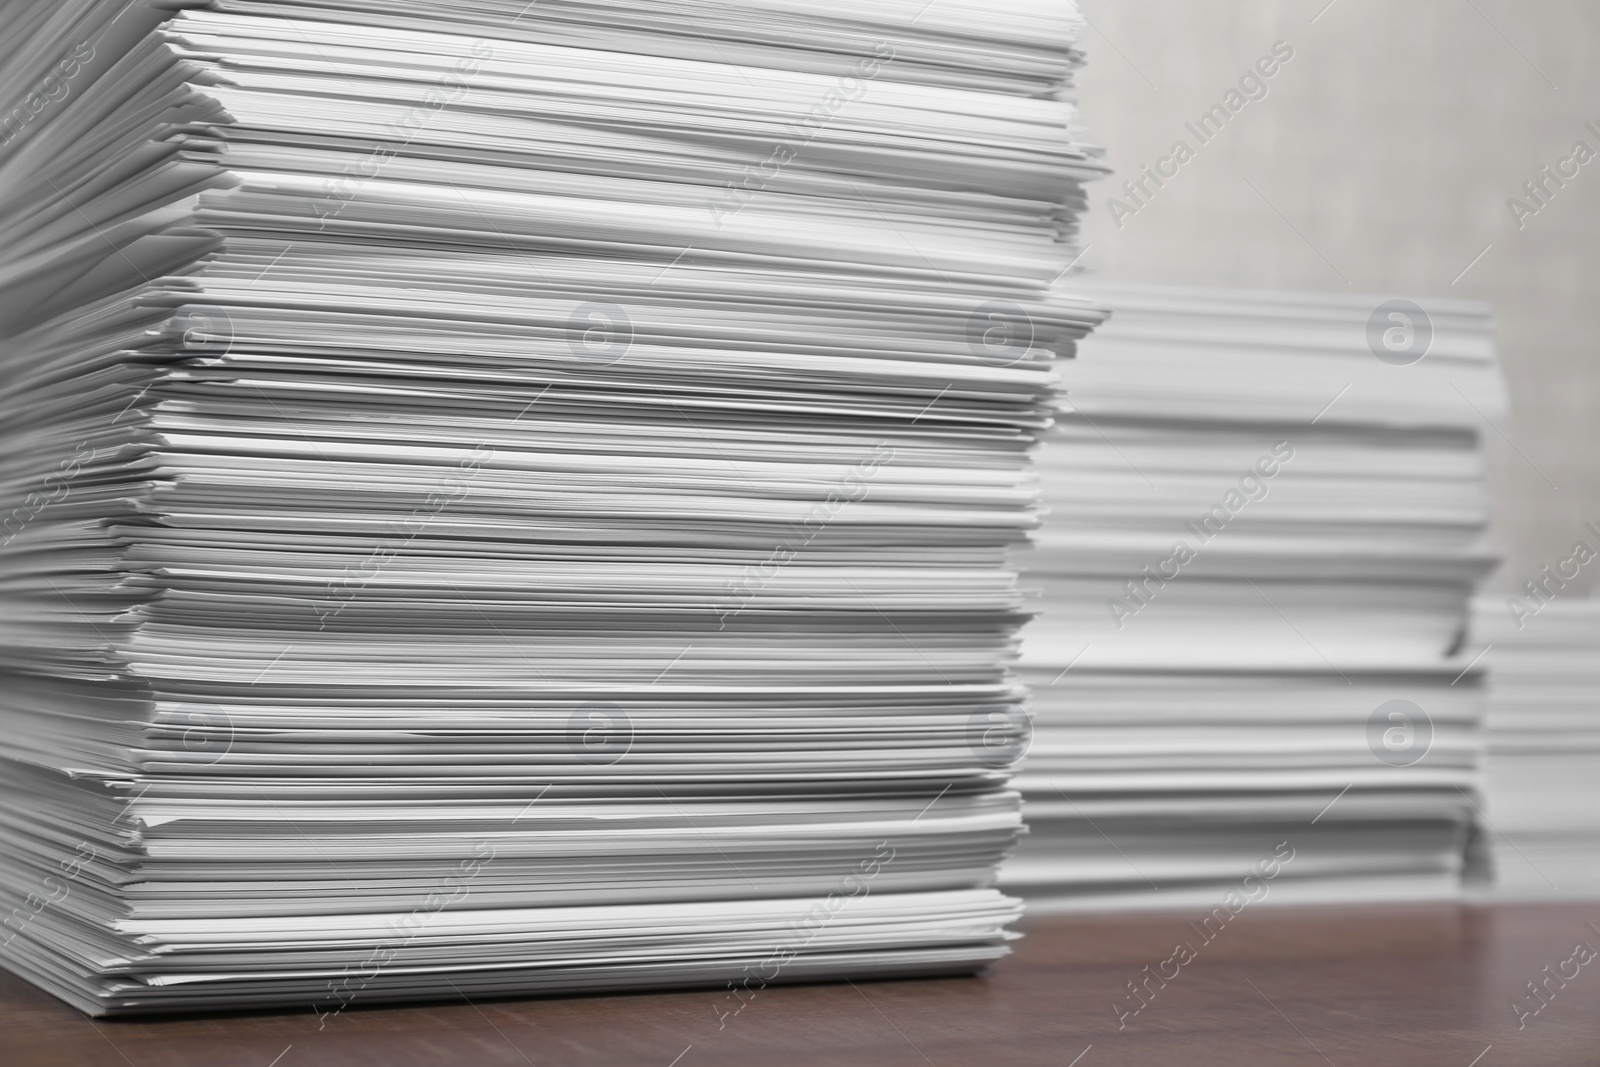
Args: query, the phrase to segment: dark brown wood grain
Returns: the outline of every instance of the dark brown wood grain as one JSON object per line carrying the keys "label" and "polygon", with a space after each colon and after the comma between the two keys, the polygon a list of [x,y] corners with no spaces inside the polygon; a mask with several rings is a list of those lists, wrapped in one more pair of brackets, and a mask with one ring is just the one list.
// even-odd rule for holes
{"label": "dark brown wood grain", "polygon": [[[1513,1000],[1532,1006],[1525,984],[1561,967],[1579,941],[1600,949],[1600,904],[1492,907],[1422,906],[1244,912],[1209,944],[1199,945],[1184,913],[1031,919],[1016,954],[982,978],[770,988],[718,1025],[731,1004],[726,991],[466,1003],[347,1011],[322,1025],[312,1011],[193,1017],[158,1021],[91,1021],[10,975],[0,975],[0,1063],[8,1067],[212,1067],[589,1065],[954,1067],[1047,1064],[1053,1067],[1283,1065],[1494,1067],[1600,1065],[1600,959],[1561,986],[1547,981],[1547,1004],[1519,1030]],[[1197,956],[1170,981],[1119,1031],[1116,1007],[1134,1004],[1125,984],[1171,957],[1178,940],[1197,948]]]}

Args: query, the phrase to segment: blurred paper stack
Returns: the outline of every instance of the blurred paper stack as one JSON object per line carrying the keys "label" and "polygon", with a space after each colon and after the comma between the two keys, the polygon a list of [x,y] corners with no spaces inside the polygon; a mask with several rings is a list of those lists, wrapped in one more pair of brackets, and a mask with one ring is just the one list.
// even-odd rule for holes
{"label": "blurred paper stack", "polygon": [[1483,659],[1490,665],[1489,707],[1486,724],[1488,754],[1485,810],[1494,869],[1494,896],[1508,900],[1594,899],[1600,895],[1600,601],[1562,598],[1575,596],[1566,586],[1600,553],[1600,536],[1586,526],[1570,554],[1548,567],[1510,598],[1479,601],[1475,615],[1474,641],[1489,648]]}
{"label": "blurred paper stack", "polygon": [[1277,900],[1349,900],[1448,896],[1458,889],[1480,770],[1481,666],[1458,654],[1473,589],[1494,561],[1483,540],[1489,515],[1480,424],[1503,406],[1488,309],[1478,304],[1405,300],[1093,284],[1112,316],[1065,369],[1068,399],[1040,460],[1050,514],[1026,579],[1043,593],[1043,619],[1028,630],[1023,665],[1032,688],[1035,738],[1019,779],[1030,829],[1002,884],[1058,907],[1182,906],[1187,899],[1209,903],[1285,842],[1294,853],[1270,886]]}
{"label": "blurred paper stack", "polygon": [[1051,419],[1055,358],[1101,318],[1095,303],[1051,291],[1074,256],[1083,183],[1104,169],[1072,128],[1077,16],[1070,4],[727,2],[224,0],[211,4],[1,3],[0,94],[15,101],[0,149],[0,491],[7,520],[0,556],[0,888],[5,964],[90,1013],[313,1003],[323,1013],[382,999],[970,971],[1001,955],[1019,905],[992,887],[1021,822],[1008,775],[1026,731],[1011,665],[1025,605],[1007,555],[1039,521],[1029,448]]}

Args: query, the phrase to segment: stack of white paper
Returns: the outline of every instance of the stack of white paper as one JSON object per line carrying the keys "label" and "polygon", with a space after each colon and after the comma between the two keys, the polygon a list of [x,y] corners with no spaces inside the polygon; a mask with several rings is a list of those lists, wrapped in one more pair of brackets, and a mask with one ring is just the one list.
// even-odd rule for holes
{"label": "stack of white paper", "polygon": [[1070,393],[1041,459],[1049,517],[1027,577],[1043,594],[1043,619],[1029,628],[1023,661],[1034,692],[1035,739],[1020,779],[1030,829],[1004,883],[1062,906],[1172,906],[1189,897],[1209,902],[1285,842],[1295,854],[1272,881],[1282,899],[1337,900],[1453,894],[1458,884],[1480,762],[1481,668],[1459,653],[1470,594],[1493,560],[1483,541],[1488,515],[1479,424],[1503,404],[1487,309],[1475,304],[1437,301],[1405,314],[1427,351],[1410,364],[1377,355],[1393,322],[1378,298],[1092,284],[1113,315],[1063,370]]}
{"label": "stack of white paper", "polygon": [[89,1012],[311,1003],[326,1011],[385,998],[971,970],[1000,955],[1018,905],[992,886],[1021,822],[1008,775],[1026,732],[1010,664],[1025,605],[1006,555],[1039,521],[1029,448],[1050,420],[1056,357],[1101,318],[1095,302],[1051,290],[1074,256],[1083,183],[1104,169],[1073,129],[1076,10],[1047,0],[957,2],[526,0],[222,0],[204,5],[70,0],[1,5],[0,100],[21,100],[0,147],[0,491],[7,522],[0,557],[0,888],[5,964]]}
{"label": "stack of white paper", "polygon": [[1486,816],[1495,876],[1494,895],[1505,900],[1594,899],[1600,895],[1600,600],[1570,599],[1568,584],[1596,554],[1597,536],[1586,529],[1570,554],[1547,568],[1510,598],[1478,602],[1473,638],[1489,648],[1483,659],[1490,664],[1487,735]]}

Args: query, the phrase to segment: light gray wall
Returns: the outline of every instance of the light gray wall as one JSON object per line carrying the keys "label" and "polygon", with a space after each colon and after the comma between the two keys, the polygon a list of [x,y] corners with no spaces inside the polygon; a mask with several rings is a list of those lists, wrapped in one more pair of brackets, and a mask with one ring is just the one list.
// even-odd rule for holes
{"label": "light gray wall", "polygon": [[[1082,75],[1083,120],[1119,175],[1092,187],[1084,266],[1116,279],[1477,298],[1492,302],[1500,319],[1500,351],[1512,392],[1512,414],[1492,448],[1498,540],[1510,556],[1490,588],[1504,591],[1568,554],[1590,519],[1600,526],[1600,370],[1595,341],[1600,325],[1600,157],[1585,166],[1519,227],[1506,202],[1545,164],[1555,165],[1580,139],[1600,154],[1600,137],[1583,124],[1600,122],[1600,5],[1592,0],[1333,0],[1150,0],[1083,0],[1090,66]],[[1295,55],[1266,81],[1267,96],[1248,103],[1119,228],[1107,205],[1123,180],[1168,154],[1177,138],[1199,143],[1186,129],[1281,39]],[[1599,562],[1586,566],[1571,594],[1589,589]]]}

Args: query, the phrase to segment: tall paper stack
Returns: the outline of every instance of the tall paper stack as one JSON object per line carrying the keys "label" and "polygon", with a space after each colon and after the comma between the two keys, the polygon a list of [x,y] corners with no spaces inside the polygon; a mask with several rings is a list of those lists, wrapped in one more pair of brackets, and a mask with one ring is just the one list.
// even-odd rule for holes
{"label": "tall paper stack", "polygon": [[1489,649],[1483,659],[1490,664],[1489,708],[1486,723],[1488,755],[1485,811],[1494,870],[1494,896],[1506,900],[1593,900],[1600,896],[1600,601],[1575,598],[1568,586],[1600,552],[1600,537],[1586,527],[1568,553],[1506,599],[1479,601],[1475,615],[1474,640]]}
{"label": "tall paper stack", "polygon": [[70,0],[1,5],[0,99],[15,100],[0,148],[0,487],[7,524],[0,560],[0,904],[6,965],[90,1013],[315,1003],[324,1012],[382,999],[974,970],[1001,955],[1019,905],[993,888],[996,865],[1019,831],[1019,798],[1006,784],[1026,726],[1011,665],[1024,604],[1007,554],[1039,521],[1029,448],[1051,418],[1053,359],[1101,318],[1095,304],[1050,289],[1074,257],[1083,183],[1104,169],[1072,127],[1077,14],[1070,4],[949,2],[526,0],[219,0],[210,4]]}
{"label": "tall paper stack", "polygon": [[1266,891],[1285,901],[1445,896],[1457,892],[1480,768],[1481,667],[1459,654],[1470,595],[1494,560],[1484,541],[1489,512],[1479,425],[1504,405],[1488,309],[1464,302],[1393,303],[1355,297],[1093,284],[1113,316],[1064,370],[1069,396],[1040,461],[1050,516],[1026,577],[1043,592],[1043,620],[1029,629],[1023,661],[1034,692],[1035,739],[1019,780],[1030,830],[1002,883],[1058,907],[1207,906],[1264,860],[1289,852]]}

